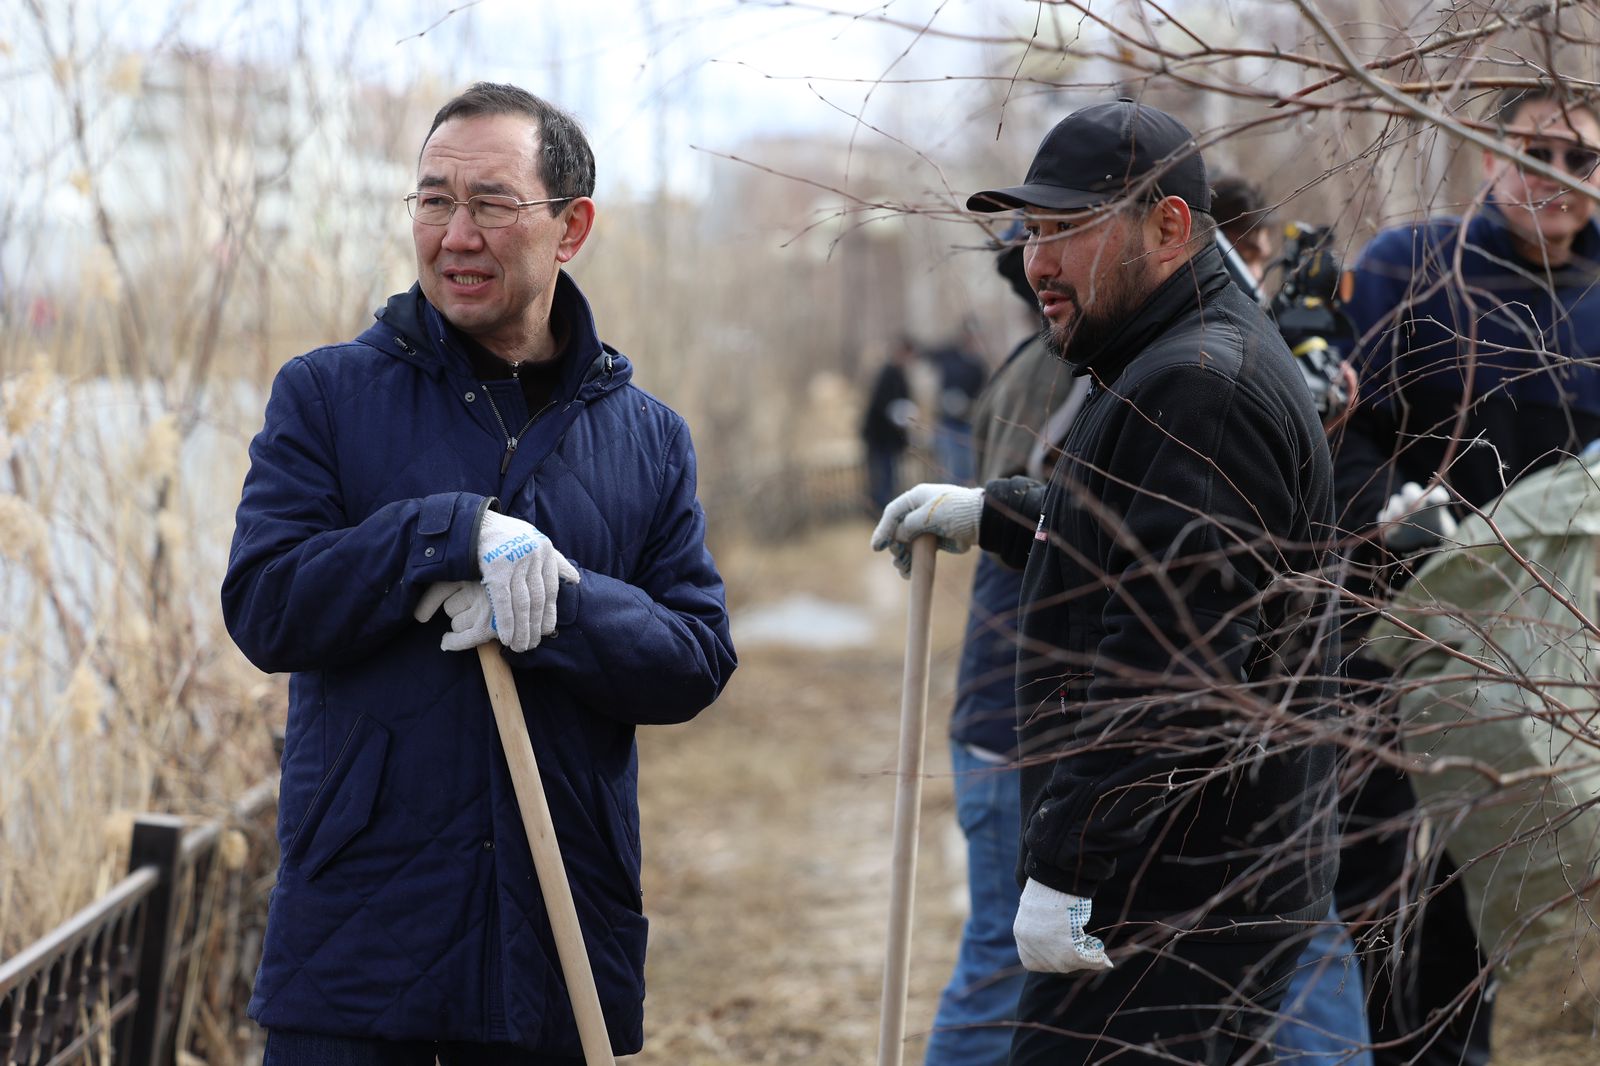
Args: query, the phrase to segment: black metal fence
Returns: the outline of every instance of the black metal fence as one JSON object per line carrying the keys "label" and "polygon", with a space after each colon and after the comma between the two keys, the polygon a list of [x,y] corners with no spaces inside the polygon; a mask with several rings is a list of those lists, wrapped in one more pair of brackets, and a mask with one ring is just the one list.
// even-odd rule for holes
{"label": "black metal fence", "polygon": [[259,1057],[258,1037],[243,1015],[255,969],[277,857],[273,823],[276,811],[276,781],[252,788],[224,821],[198,824],[158,814],[139,819],[134,825],[128,875],[109,892],[13,958],[0,963],[0,1066],[47,1066],[83,1062],[120,1066],[167,1066],[198,1061],[208,1066],[234,1066]]}
{"label": "black metal fence", "polygon": [[[763,470],[742,470],[719,483],[700,485],[701,500],[716,523],[767,539],[786,539],[814,528],[850,518],[876,520],[879,510],[869,502],[864,462],[858,454],[849,452],[832,459],[811,458],[785,463]],[[922,481],[948,481],[928,454],[914,448],[902,456],[897,466],[897,483],[902,490]]]}

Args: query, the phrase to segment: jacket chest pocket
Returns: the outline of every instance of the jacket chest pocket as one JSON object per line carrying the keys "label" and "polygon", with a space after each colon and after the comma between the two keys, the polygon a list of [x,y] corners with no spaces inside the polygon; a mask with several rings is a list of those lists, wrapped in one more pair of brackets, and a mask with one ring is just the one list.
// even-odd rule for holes
{"label": "jacket chest pocket", "polygon": [[357,718],[328,772],[323,779],[303,819],[286,849],[285,861],[296,865],[306,881],[314,880],[369,823],[379,790],[389,737],[388,731],[364,714]]}

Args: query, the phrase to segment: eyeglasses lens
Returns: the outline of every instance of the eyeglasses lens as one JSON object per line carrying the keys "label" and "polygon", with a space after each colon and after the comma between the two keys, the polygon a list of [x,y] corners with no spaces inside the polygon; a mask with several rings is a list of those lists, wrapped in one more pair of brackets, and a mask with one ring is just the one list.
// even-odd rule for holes
{"label": "eyeglasses lens", "polygon": [[[474,224],[481,228],[503,228],[515,222],[519,209],[517,202],[513,197],[483,195],[470,197],[465,203]],[[412,217],[423,225],[440,226],[448,225],[460,203],[449,196],[435,193],[418,193],[407,197],[406,201]]]}
{"label": "eyeglasses lens", "polygon": [[513,198],[494,196],[474,196],[469,199],[469,207],[474,223],[483,228],[498,228],[508,226],[514,222],[519,211],[516,202]]}

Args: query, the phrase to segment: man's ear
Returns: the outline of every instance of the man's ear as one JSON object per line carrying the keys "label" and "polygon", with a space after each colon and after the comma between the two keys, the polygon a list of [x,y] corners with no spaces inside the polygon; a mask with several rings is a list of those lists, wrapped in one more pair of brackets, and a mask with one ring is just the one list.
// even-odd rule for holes
{"label": "man's ear", "polygon": [[557,261],[563,264],[569,262],[576,256],[592,230],[596,216],[596,207],[594,201],[588,197],[577,197],[564,209],[565,221],[565,228],[557,248],[556,257]]}
{"label": "man's ear", "polygon": [[1150,207],[1145,219],[1145,232],[1147,255],[1161,265],[1187,258],[1189,254],[1188,243],[1192,234],[1192,215],[1188,204],[1179,196],[1166,196]]}

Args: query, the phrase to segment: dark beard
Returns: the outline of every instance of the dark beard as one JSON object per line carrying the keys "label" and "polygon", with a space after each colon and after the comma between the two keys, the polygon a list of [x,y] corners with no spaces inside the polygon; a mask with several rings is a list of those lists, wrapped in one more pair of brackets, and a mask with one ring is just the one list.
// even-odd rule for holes
{"label": "dark beard", "polygon": [[1050,283],[1046,288],[1065,297],[1073,309],[1072,321],[1061,328],[1051,324],[1046,333],[1047,348],[1059,358],[1075,366],[1086,365],[1115,337],[1149,297],[1152,287],[1145,272],[1143,239],[1134,237],[1121,249],[1116,267],[1100,285],[1094,307],[1086,311],[1074,286],[1063,283]]}
{"label": "dark beard", "polygon": [[1050,326],[1046,336],[1047,348],[1057,357],[1075,366],[1085,365],[1120,331],[1130,315],[1143,301],[1136,298],[1123,307],[1120,299],[1116,306],[1104,307],[1099,314],[1085,314],[1074,293],[1069,290],[1060,290],[1071,302],[1075,312],[1072,321],[1064,327]]}
{"label": "dark beard", "polygon": [[1072,321],[1061,327],[1053,324],[1045,334],[1045,345],[1055,357],[1080,367],[1091,361],[1123,327],[1144,302],[1149,294],[1136,284],[1118,288],[1117,293],[1107,293],[1107,299],[1092,311],[1085,312],[1074,288],[1063,285],[1055,289],[1072,304]]}

